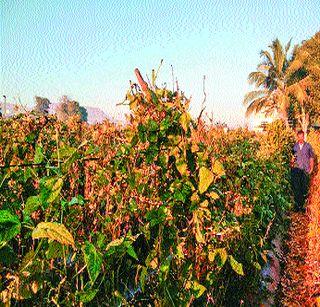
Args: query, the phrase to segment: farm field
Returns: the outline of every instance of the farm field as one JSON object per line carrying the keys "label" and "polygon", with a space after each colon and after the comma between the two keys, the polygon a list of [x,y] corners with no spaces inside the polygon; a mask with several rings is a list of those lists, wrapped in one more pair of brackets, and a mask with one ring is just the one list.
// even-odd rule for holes
{"label": "farm field", "polygon": [[[119,125],[106,121],[100,124],[89,125],[76,116],[60,122],[54,115],[38,116],[32,113],[0,120],[0,301],[6,305],[24,304],[69,306],[87,304],[91,306],[129,305],[142,306],[196,306],[201,305],[230,306],[258,304],[269,294],[261,281],[261,271],[267,262],[272,239],[279,233],[286,235],[290,222],[289,213],[292,208],[289,166],[294,135],[280,120],[270,124],[265,133],[254,133],[242,128],[229,130],[192,118],[189,112],[190,101],[181,90],[172,91],[153,85],[149,87],[140,79],[140,86],[132,86],[126,97],[132,113],[127,124]],[[319,293],[319,170],[313,179],[305,222],[307,243],[305,249],[307,264],[305,283],[309,293],[300,293],[309,304],[315,304]],[[311,132],[310,136],[319,156],[319,134]],[[285,291],[284,301],[290,306],[290,294]],[[288,265],[286,276],[293,279]]]}

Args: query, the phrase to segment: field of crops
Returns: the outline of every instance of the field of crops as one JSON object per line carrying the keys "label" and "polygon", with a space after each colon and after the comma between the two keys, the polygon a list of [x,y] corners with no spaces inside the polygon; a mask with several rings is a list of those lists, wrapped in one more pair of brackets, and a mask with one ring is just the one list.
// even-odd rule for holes
{"label": "field of crops", "polygon": [[188,111],[190,102],[181,91],[172,91],[154,86],[146,91],[133,85],[126,97],[132,111],[128,123],[122,126],[106,122],[89,126],[75,117],[60,123],[54,116],[42,117],[24,115],[0,121],[0,301],[7,304],[17,302],[48,305],[120,305],[124,304],[165,306],[216,305],[231,306],[257,304],[264,294],[260,272],[267,260],[267,252],[274,234],[286,232],[288,211],[291,207],[289,176],[289,164],[293,135],[280,121],[270,125],[266,133],[259,135],[244,129],[228,130],[208,125],[200,119],[192,119]]}

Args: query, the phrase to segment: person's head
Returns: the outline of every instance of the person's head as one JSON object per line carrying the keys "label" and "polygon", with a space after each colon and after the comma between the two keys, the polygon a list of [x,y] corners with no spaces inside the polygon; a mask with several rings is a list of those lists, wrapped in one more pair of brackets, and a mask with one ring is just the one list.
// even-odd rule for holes
{"label": "person's head", "polygon": [[300,129],[297,133],[297,138],[298,142],[302,143],[303,141],[304,143],[304,132],[301,130]]}

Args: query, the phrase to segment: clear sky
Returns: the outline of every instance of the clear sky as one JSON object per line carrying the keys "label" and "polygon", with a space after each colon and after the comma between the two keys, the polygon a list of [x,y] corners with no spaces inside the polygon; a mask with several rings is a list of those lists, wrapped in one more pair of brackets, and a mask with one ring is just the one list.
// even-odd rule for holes
{"label": "clear sky", "polygon": [[320,29],[320,0],[217,0],[213,1],[181,0],[170,1],[114,0],[99,1],[81,0],[68,1],[64,0],[1,0],[1,72],[0,95],[6,94],[9,102],[20,96],[23,104],[33,105],[35,95],[47,97],[55,103],[61,95],[65,94],[78,101],[81,105],[98,106],[110,115],[120,117],[128,109],[114,106],[123,99],[129,86],[129,80],[135,80],[134,68],[138,67],[144,76],[151,73],[152,68],[157,68],[162,58],[164,62],[159,81],[160,85],[165,82],[172,87],[171,65],[182,89],[188,97],[192,95],[191,111],[193,115],[199,114],[203,98],[202,85],[203,75],[206,75],[206,90],[207,94],[206,111],[213,115],[216,120],[242,124],[244,119],[243,97],[250,88],[247,82],[248,73],[255,69],[260,60],[259,51],[266,48],[277,36],[284,44],[292,37],[295,44],[309,38]]}

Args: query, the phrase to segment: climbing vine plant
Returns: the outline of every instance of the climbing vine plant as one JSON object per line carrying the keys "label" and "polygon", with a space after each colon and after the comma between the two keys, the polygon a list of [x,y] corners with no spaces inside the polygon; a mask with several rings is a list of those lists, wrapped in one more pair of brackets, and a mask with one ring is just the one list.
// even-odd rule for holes
{"label": "climbing vine plant", "polygon": [[263,137],[242,129],[225,131],[192,118],[189,112],[190,99],[180,90],[170,90],[156,85],[157,74],[153,70],[151,84],[147,84],[136,69],[138,84],[130,84],[124,103],[129,105],[131,112],[128,122],[122,126],[106,122],[89,126],[75,117],[66,122],[59,122],[54,116],[40,117],[31,114],[1,121],[0,176],[0,300],[5,303],[22,301],[61,305],[82,303],[114,305],[137,304],[177,305],[204,304],[237,304],[241,301],[254,302],[251,294],[259,292],[259,273],[266,260],[266,251],[273,233],[281,228],[290,204],[288,195],[287,164],[291,135],[278,123]]}

